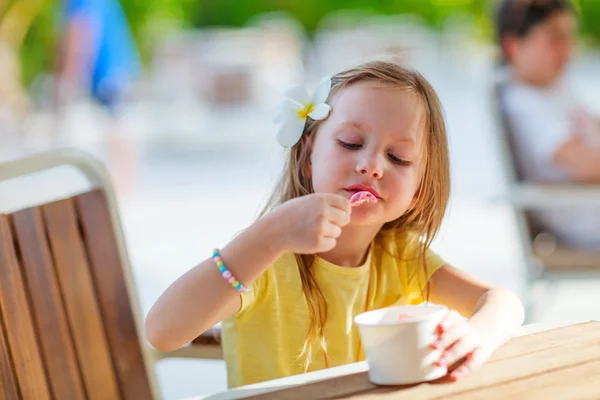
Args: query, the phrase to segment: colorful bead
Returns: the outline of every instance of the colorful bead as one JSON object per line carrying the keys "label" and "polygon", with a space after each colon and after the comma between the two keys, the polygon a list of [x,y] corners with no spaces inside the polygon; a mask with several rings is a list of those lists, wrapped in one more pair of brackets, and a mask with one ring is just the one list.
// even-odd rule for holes
{"label": "colorful bead", "polygon": [[242,285],[233,275],[227,268],[224,264],[220,256],[218,249],[214,249],[212,257],[220,272],[224,279],[228,281],[232,286],[235,289],[240,292],[250,292],[250,289]]}

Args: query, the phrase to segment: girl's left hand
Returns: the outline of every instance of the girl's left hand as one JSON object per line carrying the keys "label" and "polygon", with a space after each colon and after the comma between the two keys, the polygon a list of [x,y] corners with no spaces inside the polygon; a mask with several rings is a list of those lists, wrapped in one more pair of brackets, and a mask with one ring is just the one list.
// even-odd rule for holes
{"label": "girl's left hand", "polygon": [[450,311],[444,318],[438,327],[439,337],[437,341],[432,344],[432,349],[442,349],[440,359],[434,364],[440,366],[448,366],[449,372],[452,366],[453,368],[449,375],[451,379],[455,381],[460,379],[470,372],[484,364],[490,358],[492,351],[485,346],[479,333],[475,328],[456,311]]}

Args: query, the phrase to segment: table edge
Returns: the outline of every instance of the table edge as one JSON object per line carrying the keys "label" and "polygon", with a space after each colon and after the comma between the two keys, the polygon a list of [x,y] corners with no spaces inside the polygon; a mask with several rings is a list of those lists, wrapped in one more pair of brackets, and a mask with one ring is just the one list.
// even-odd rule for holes
{"label": "table edge", "polygon": [[[345,375],[367,371],[368,367],[366,361],[361,361],[356,363],[348,364],[323,370],[316,371],[272,380],[244,386],[225,391],[198,397],[187,398],[181,400],[230,400],[239,399],[250,396],[254,396],[306,384],[334,378]],[[600,322],[596,320],[582,320],[574,322],[543,322],[530,324],[521,326],[519,332],[513,337],[520,337],[582,323],[593,322]]]}

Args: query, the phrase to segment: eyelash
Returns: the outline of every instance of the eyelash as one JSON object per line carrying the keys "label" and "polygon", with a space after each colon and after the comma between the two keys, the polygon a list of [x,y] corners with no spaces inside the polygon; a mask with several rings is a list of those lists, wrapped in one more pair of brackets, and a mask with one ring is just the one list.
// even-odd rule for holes
{"label": "eyelash", "polygon": [[[343,147],[350,150],[357,150],[361,148],[363,144],[350,143],[339,140],[338,139],[339,144]],[[412,162],[404,160],[403,160],[391,154],[388,154],[388,156],[392,162],[398,165],[405,166],[410,166]]]}

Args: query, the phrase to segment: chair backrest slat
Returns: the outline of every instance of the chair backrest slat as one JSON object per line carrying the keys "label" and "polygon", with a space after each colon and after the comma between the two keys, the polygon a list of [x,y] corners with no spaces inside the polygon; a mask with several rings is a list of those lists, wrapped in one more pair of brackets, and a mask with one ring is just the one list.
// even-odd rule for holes
{"label": "chair backrest slat", "polygon": [[40,208],[32,208],[12,213],[14,235],[21,257],[22,268],[24,273],[31,298],[35,321],[40,328],[38,336],[54,398],[85,398],[83,383],[73,344],[69,325],[65,312],[65,308],[48,243],[42,214]]}
{"label": "chair backrest slat", "polygon": [[0,318],[0,394],[0,400],[11,400],[20,398],[17,384],[13,369],[12,361],[10,357],[8,346],[6,339],[6,333],[2,322],[2,318]]}
{"label": "chair backrest slat", "polygon": [[[518,185],[524,182],[523,168],[519,160],[514,132],[508,116],[504,99],[507,82],[505,78],[495,83],[493,97],[495,121],[497,125],[498,144],[500,148],[503,167],[510,186]],[[520,212],[523,219],[523,232],[532,242],[537,235],[543,231],[533,214],[530,210],[524,210]]]}
{"label": "chair backrest slat", "polygon": [[28,293],[15,249],[14,243],[8,216],[0,214],[0,309],[8,352],[12,361],[12,366],[22,400],[40,400],[52,398],[46,378],[44,367],[36,338],[37,334],[29,304]]}
{"label": "chair backrest slat", "polygon": [[72,195],[57,201],[24,201],[29,206],[15,210],[16,203],[7,207],[12,211],[0,210],[0,400],[46,400],[71,399],[150,400],[159,398],[153,369],[154,355],[148,350],[140,328],[141,316],[113,191],[106,172],[101,164],[84,153],[72,150],[57,151],[0,164],[0,182],[20,178],[59,166],[72,166],[84,175],[91,188],[84,193]]}
{"label": "chair backrest slat", "polygon": [[69,320],[74,343],[89,400],[100,399],[119,399],[120,395],[107,339],[104,331],[95,290],[92,279],[86,252],[81,238],[73,199],[70,198],[42,206],[42,209],[56,268],[58,280],[63,294],[67,316]]}
{"label": "chair backrest slat", "polygon": [[507,112],[504,98],[507,82],[503,79],[494,84],[494,103],[496,119],[500,129],[501,140],[503,141],[502,155],[505,168],[510,171],[510,179],[514,182],[519,182],[523,181],[523,169],[519,161],[517,154],[517,150],[516,139],[514,135],[514,131]]}
{"label": "chair backrest slat", "polygon": [[110,342],[118,378],[121,383],[123,398],[128,400],[147,399],[153,398],[135,324],[135,317],[127,289],[127,277],[121,265],[118,249],[110,219],[110,214],[104,193],[98,189],[75,197],[75,203],[81,223],[82,232],[89,259],[89,264],[96,287],[100,308],[104,322],[105,329]]}

